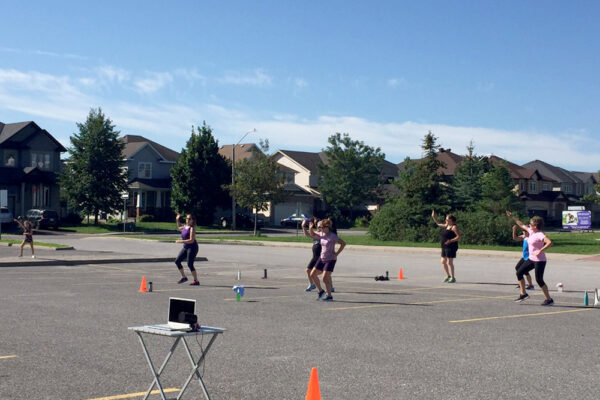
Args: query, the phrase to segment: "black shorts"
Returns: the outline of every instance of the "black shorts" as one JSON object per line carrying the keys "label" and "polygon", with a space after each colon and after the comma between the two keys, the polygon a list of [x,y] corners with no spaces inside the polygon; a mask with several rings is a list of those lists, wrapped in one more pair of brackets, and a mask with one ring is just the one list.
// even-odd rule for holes
{"label": "black shorts", "polygon": [[319,259],[319,255],[316,255],[318,256],[312,258],[308,264],[307,267],[308,270],[310,270],[314,268],[316,264]]}
{"label": "black shorts", "polygon": [[441,257],[446,258],[456,258],[458,249],[453,247],[442,247],[441,250]]}
{"label": "black shorts", "polygon": [[316,269],[320,271],[324,271],[333,272],[335,265],[337,260],[324,261],[319,258],[315,266]]}
{"label": "black shorts", "polygon": [[[531,264],[531,261],[527,260],[524,260],[522,257],[518,262],[515,267],[515,270],[518,271],[521,267],[522,266],[527,263],[527,264]],[[529,272],[525,272],[524,275],[529,275]]]}

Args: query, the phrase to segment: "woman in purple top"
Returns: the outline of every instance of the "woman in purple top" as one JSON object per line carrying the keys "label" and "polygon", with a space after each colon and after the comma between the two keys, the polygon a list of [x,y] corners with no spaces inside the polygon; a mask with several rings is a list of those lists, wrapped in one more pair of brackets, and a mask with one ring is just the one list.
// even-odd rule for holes
{"label": "woman in purple top", "polygon": [[175,263],[182,277],[178,282],[180,284],[185,282],[189,279],[185,275],[182,263],[183,259],[187,259],[187,265],[190,270],[194,280],[190,285],[199,286],[199,282],[197,277],[197,273],[194,267],[194,261],[198,251],[198,246],[195,235],[195,218],[190,214],[186,214],[186,221],[185,225],[181,225],[180,220],[180,214],[176,214],[177,229],[181,232],[181,239],[176,240],[175,243],[182,243],[183,247],[175,261]]}
{"label": "woman in purple top", "polygon": [[[338,256],[347,244],[332,231],[332,223],[331,219],[321,220],[322,232],[314,232],[314,223],[310,222],[308,234],[314,239],[320,239],[321,249],[320,256],[311,272],[311,277],[319,291],[318,300],[325,301],[332,301],[332,280],[331,275],[334,269]],[[323,275],[323,280],[326,290],[323,290],[319,279],[321,272]],[[304,231],[306,231],[306,224],[304,220],[302,226]],[[340,245],[336,252],[335,247],[338,242]]]}
{"label": "woman in purple top", "polygon": [[552,241],[542,232],[543,224],[543,219],[538,216],[531,217],[529,227],[525,225],[519,220],[514,217],[510,211],[506,211],[506,215],[510,218],[523,230],[528,232],[529,236],[527,240],[530,263],[522,265],[517,271],[517,277],[519,282],[520,292],[520,296],[514,301],[521,302],[529,297],[526,291],[523,278],[524,274],[534,269],[535,273],[536,282],[543,292],[545,300],[541,305],[546,306],[550,306],[554,304],[553,300],[550,296],[547,286],[543,280],[543,276],[546,265],[546,259],[545,250],[552,246]]}

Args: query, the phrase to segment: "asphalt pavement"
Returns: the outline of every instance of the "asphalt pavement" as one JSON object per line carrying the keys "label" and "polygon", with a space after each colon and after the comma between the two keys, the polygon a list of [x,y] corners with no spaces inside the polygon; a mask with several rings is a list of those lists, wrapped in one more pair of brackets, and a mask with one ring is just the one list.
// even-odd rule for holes
{"label": "asphalt pavement", "polygon": [[[306,275],[304,267],[310,257],[310,246],[201,244],[199,255],[207,260],[196,264],[202,286],[177,285],[178,274],[172,261],[98,263],[90,257],[88,263],[23,267],[17,264],[0,267],[0,300],[3,306],[0,333],[0,399],[96,399],[141,398],[153,379],[136,336],[126,327],[166,322],[169,296],[196,298],[199,323],[229,329],[215,342],[200,370],[212,399],[303,399],[312,366],[317,368],[322,399],[560,399],[591,398],[597,392],[598,341],[595,329],[600,319],[599,309],[583,306],[583,294],[600,285],[600,257],[550,255],[545,279],[557,304],[552,307],[539,306],[543,298],[538,287],[524,303],[516,303],[514,267],[520,253],[459,251],[455,284],[444,283],[437,249],[362,248],[349,246],[341,255],[333,275],[335,290],[333,302],[317,302],[315,292],[305,293]],[[121,257],[175,257],[181,245],[143,240],[79,235],[57,235],[50,241],[75,247],[69,251],[39,250],[39,258],[69,254]],[[189,373],[190,364],[181,348],[174,355],[161,381],[174,397]],[[170,341],[156,336],[147,342],[157,369],[169,349]],[[142,275],[153,282],[153,293],[138,293]],[[200,398],[200,388],[194,381],[183,398]],[[245,296],[236,303],[232,285],[245,285]],[[207,344],[208,338],[199,337],[188,342],[193,351]],[[387,274],[391,281],[375,281],[373,277]],[[0,247],[0,256],[17,248]],[[563,283],[564,292],[556,292],[558,282]],[[397,279],[401,267],[405,280]],[[262,279],[266,268],[269,278]]]}

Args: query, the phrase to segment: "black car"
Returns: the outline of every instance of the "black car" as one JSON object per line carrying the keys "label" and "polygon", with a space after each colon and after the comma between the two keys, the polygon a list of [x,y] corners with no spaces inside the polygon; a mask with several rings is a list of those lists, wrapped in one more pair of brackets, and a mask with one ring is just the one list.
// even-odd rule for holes
{"label": "black car", "polygon": [[26,219],[33,225],[34,229],[58,229],[60,223],[58,213],[54,210],[32,209],[27,211],[26,215]]}

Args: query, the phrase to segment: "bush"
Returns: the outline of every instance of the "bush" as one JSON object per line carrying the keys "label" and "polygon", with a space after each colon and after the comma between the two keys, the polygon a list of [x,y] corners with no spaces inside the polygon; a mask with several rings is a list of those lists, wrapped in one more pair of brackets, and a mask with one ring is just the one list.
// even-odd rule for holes
{"label": "bush", "polygon": [[454,213],[457,219],[457,224],[461,234],[461,243],[483,245],[511,245],[514,243],[512,239],[512,226],[514,223],[505,215],[497,215],[484,211],[474,211],[470,212],[464,211]]}
{"label": "bush", "polygon": [[107,223],[110,224],[117,224],[122,221],[119,220],[121,219],[117,219],[113,217],[111,217],[107,219]]}
{"label": "bush", "polygon": [[[387,203],[373,218],[369,226],[369,232],[375,239],[387,241],[434,242],[439,242],[440,238],[439,234],[440,228],[433,223],[430,217],[415,214],[408,205],[404,204],[398,200]],[[453,213],[457,220],[457,225],[461,234],[460,243],[466,244],[489,245],[513,245],[512,229],[513,222],[503,214],[498,215],[482,210],[476,211],[457,211]],[[442,221],[445,215],[439,215],[438,219]]]}
{"label": "bush", "polygon": [[370,218],[366,216],[362,216],[357,218],[354,223],[354,226],[358,228],[364,228],[368,227],[370,222]]}
{"label": "bush", "polygon": [[382,208],[372,219],[369,225],[369,231],[372,237],[379,240],[392,241],[429,242],[436,241],[438,236],[437,229],[427,219],[426,215],[416,213],[405,203],[398,199],[387,202]]}
{"label": "bush", "polygon": [[152,215],[141,215],[139,218],[139,222],[153,222],[154,220],[154,216]]}

